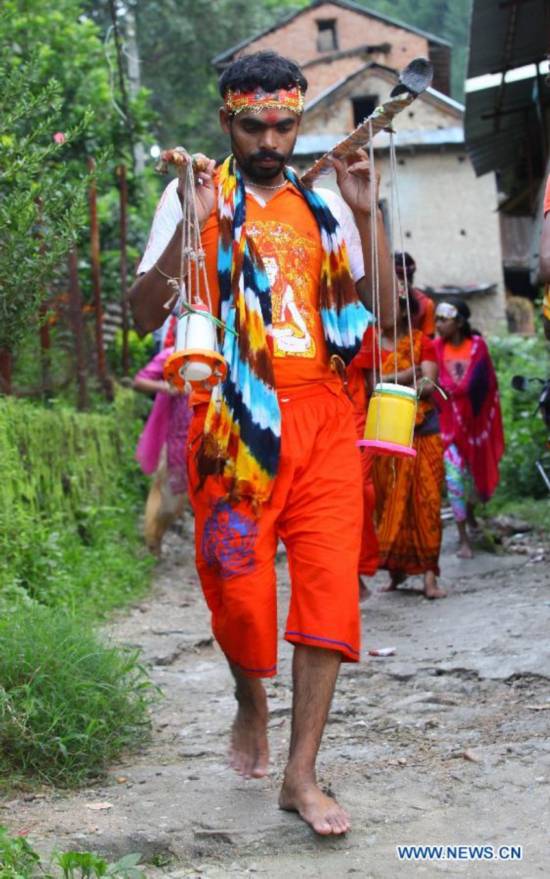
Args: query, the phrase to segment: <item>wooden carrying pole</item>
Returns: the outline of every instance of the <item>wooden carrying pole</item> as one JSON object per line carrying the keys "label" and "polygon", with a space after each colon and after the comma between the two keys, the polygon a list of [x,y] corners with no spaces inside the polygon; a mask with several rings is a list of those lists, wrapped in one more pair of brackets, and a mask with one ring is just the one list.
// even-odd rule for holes
{"label": "wooden carrying pole", "polygon": [[301,177],[301,181],[304,186],[310,187],[317,177],[332,170],[332,157],[341,158],[366,146],[370,140],[371,132],[373,137],[380,131],[388,128],[395,116],[411,104],[421,92],[425,90],[431,83],[433,76],[433,66],[426,58],[416,58],[400,73],[398,85],[392,90],[389,100],[378,107],[348,136],[337,144],[333,148],[318,159]]}

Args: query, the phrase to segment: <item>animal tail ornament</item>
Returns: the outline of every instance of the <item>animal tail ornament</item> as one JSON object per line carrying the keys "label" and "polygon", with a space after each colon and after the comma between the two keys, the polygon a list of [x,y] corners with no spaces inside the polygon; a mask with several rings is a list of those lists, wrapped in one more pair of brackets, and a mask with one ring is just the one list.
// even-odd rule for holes
{"label": "animal tail ornament", "polygon": [[[269,499],[279,463],[281,435],[281,416],[275,385],[272,358],[273,343],[270,286],[260,255],[246,228],[246,195],[244,181],[231,155],[224,163],[220,172],[218,194],[219,231],[218,270],[222,321],[231,332],[224,332],[222,353],[228,365],[227,377],[217,393],[213,392],[207,413],[202,441],[198,454],[198,467],[202,480],[214,473],[222,477],[226,486],[228,499],[233,503],[247,497],[256,508]],[[349,363],[359,348],[365,330],[373,317],[358,300],[350,272],[346,246],[338,223],[319,194],[301,186],[294,173],[287,169],[286,176],[303,194],[319,225],[323,254],[320,284],[320,304],[322,321],[329,354]]]}

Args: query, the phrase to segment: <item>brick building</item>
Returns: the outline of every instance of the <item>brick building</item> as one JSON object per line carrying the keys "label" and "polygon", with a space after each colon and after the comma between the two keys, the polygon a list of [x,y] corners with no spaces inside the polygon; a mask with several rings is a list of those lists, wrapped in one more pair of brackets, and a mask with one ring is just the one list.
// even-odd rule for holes
{"label": "brick building", "polygon": [[[299,62],[309,83],[303,120],[293,162],[300,171],[338,142],[387,98],[397,79],[396,72],[418,56],[428,57],[434,65],[434,84],[407,111],[396,118],[400,202],[405,248],[414,255],[418,266],[416,282],[432,291],[445,285],[462,288],[471,305],[476,324],[487,331],[504,322],[505,308],[495,177],[476,178],[464,147],[463,106],[449,97],[451,46],[446,41],[346,0],[315,0],[307,7],[284,18],[274,26],[225,51],[212,60],[219,72],[240,55],[271,48]],[[381,197],[386,207],[391,199],[387,135],[379,134],[375,141],[377,159],[382,175]],[[322,179],[322,186],[334,187],[336,182],[330,176]]]}
{"label": "brick building", "polygon": [[349,0],[314,0],[309,6],[291,14],[272,27],[230,48],[212,60],[219,72],[241,54],[272,48],[292,58],[301,65],[309,82],[308,100],[314,99],[328,87],[358,71],[368,61],[375,61],[393,69],[401,69],[416,56],[428,57],[435,67],[434,87],[444,93],[449,94],[451,46],[447,41],[379,14]]}

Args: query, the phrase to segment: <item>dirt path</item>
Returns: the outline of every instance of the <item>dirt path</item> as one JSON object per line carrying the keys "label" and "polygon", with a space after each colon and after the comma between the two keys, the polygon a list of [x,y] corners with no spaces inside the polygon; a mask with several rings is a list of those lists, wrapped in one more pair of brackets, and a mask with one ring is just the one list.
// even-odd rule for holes
{"label": "dirt path", "polygon": [[[320,758],[320,778],[353,813],[354,829],[344,840],[317,839],[297,818],[276,809],[277,789],[288,743],[290,703],[289,676],[290,647],[282,643],[280,676],[268,684],[271,704],[270,736],[274,767],[268,780],[244,782],[225,767],[227,731],[234,711],[231,684],[223,658],[212,641],[192,562],[190,521],[183,539],[170,534],[166,559],[159,565],[154,592],[149,599],[111,627],[114,640],[140,646],[165,697],[156,710],[154,739],[151,746],[124,764],[114,767],[105,783],[72,795],[22,796],[2,805],[1,821],[18,831],[25,829],[40,846],[88,848],[115,857],[136,850],[156,866],[145,868],[149,877],[227,877],[258,876],[284,879],[343,876],[376,879],[445,874],[506,879],[550,876],[548,837],[550,822],[550,563],[550,554],[497,556],[481,553],[470,563],[454,558],[454,533],[446,528],[442,584],[451,587],[448,600],[429,603],[410,590],[373,596],[363,607],[365,648],[395,646],[392,658],[372,658],[343,670]],[[443,861],[398,862],[395,846],[401,844],[523,845],[523,862],[474,863]],[[279,562],[282,606],[288,590],[283,557]],[[105,802],[111,807],[103,810],[88,808]]]}

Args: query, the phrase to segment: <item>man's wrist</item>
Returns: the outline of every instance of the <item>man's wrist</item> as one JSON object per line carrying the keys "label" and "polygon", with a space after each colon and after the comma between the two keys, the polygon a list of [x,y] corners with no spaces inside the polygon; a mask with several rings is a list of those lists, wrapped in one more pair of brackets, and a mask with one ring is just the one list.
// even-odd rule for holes
{"label": "man's wrist", "polygon": [[[370,208],[357,207],[352,210],[352,212],[356,221],[370,222],[372,215]],[[382,214],[381,209],[377,207],[375,215],[375,221],[382,219]]]}

